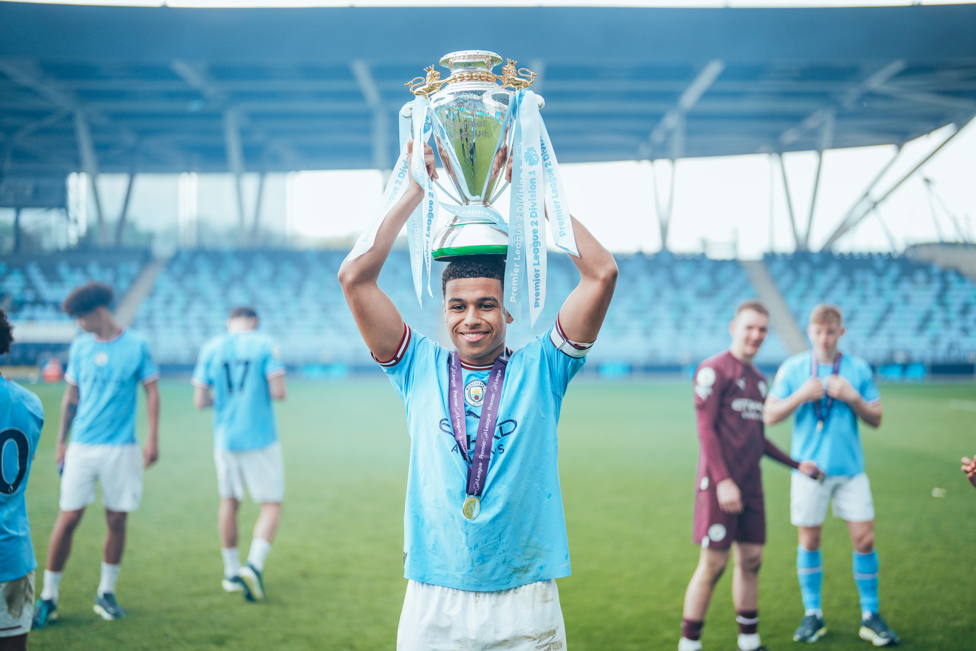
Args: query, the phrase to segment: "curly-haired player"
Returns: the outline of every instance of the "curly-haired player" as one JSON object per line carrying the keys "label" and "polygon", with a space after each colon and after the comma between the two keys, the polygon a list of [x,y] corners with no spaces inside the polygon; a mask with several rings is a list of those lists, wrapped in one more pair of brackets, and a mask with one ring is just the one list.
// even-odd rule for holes
{"label": "curly-haired player", "polygon": [[[138,508],[142,496],[143,471],[158,460],[158,424],[159,410],[158,373],[145,338],[119,326],[110,311],[113,295],[112,289],[100,283],[90,283],[74,290],[64,302],[63,309],[86,332],[72,341],[65,379],[68,385],[62,401],[62,413],[57,442],[57,462],[62,470],[60,510],[51,535],[42,593],[34,614],[34,628],[40,628],[57,619],[58,592],[63,570],[69,555],[73,536],[86,507],[95,500],[95,484],[101,483],[108,527],[104,546],[101,579],[96,595],[94,611],[106,620],[122,618],[125,614],[114,596],[125,540],[127,515]],[[145,390],[149,430],[144,448],[141,452],[135,433],[136,389],[141,383]]]}

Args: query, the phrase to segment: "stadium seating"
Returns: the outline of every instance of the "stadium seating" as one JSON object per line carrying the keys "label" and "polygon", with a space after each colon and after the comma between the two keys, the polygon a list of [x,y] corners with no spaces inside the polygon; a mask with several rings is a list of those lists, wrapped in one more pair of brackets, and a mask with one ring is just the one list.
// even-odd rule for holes
{"label": "stadium seating", "polygon": [[90,281],[104,282],[114,288],[117,300],[123,296],[139,273],[148,256],[145,252],[75,252],[36,256],[13,256],[0,260],[0,305],[13,321],[71,322],[71,318],[61,312],[61,304],[73,288]]}
{"label": "stadium seating", "polygon": [[766,256],[766,264],[798,323],[805,326],[811,309],[819,302],[836,303],[844,313],[847,331],[841,347],[866,358],[874,364],[919,362],[928,363],[965,363],[976,350],[976,285],[956,271],[889,255],[834,255],[815,253],[796,253],[790,256]]}
{"label": "stadium seating", "polygon": [[[278,340],[284,362],[292,365],[334,363],[358,365],[370,363],[368,354],[335,279],[345,251],[183,251],[174,257],[157,279],[154,290],[142,304],[133,325],[149,337],[158,361],[164,364],[192,364],[202,343],[223,331],[229,310],[238,305],[253,305],[259,312],[262,330]],[[609,364],[615,362],[643,365],[691,365],[729,345],[727,325],[738,302],[755,294],[745,274],[736,262],[711,260],[701,256],[678,257],[666,254],[618,256],[621,272],[615,299],[592,359]],[[406,322],[427,335],[444,340],[439,282],[432,282],[433,298],[425,294],[423,310],[418,305],[409,270],[407,251],[395,249],[379,283],[399,307]],[[532,331],[527,326],[528,314],[510,331],[509,344],[516,347],[550,328],[562,303],[580,277],[566,255],[549,256],[546,306]],[[778,362],[788,355],[774,333],[763,350],[761,361]],[[441,267],[435,264],[434,279],[439,278]]]}

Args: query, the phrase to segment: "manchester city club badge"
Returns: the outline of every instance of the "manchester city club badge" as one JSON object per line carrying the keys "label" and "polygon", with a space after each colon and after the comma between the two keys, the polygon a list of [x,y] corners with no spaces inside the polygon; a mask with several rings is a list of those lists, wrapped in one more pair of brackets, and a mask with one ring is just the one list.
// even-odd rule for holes
{"label": "manchester city club badge", "polygon": [[462,513],[467,519],[472,520],[476,518],[480,512],[480,500],[477,496],[469,495],[465,500],[462,507]]}
{"label": "manchester city club badge", "polygon": [[486,383],[481,380],[473,380],[466,385],[464,392],[466,402],[471,405],[477,407],[481,406],[484,400],[486,388]]}

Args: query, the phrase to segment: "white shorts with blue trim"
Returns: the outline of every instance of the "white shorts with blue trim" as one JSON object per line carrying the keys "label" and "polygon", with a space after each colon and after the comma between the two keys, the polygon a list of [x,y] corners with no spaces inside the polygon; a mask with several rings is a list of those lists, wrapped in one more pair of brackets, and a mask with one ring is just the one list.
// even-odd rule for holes
{"label": "white shorts with blue trim", "polygon": [[565,629],[555,580],[541,581],[502,591],[484,592],[466,591],[412,581],[408,583],[397,634],[397,651],[485,651],[489,650],[526,651],[564,651],[566,647]]}
{"label": "white shorts with blue trim", "polygon": [[864,522],[873,521],[875,516],[870,485],[867,475],[863,473],[852,476],[828,476],[822,483],[794,470],[791,474],[791,521],[794,526],[813,527],[822,525],[826,518],[828,502],[832,502],[834,516],[849,522]]}
{"label": "white shorts with blue trim", "polygon": [[96,500],[95,484],[100,483],[102,487],[104,507],[108,510],[122,512],[136,511],[140,506],[143,487],[143,456],[138,443],[117,445],[70,443],[67,448],[61,482],[61,490],[59,506],[62,511],[75,511],[86,507]]}

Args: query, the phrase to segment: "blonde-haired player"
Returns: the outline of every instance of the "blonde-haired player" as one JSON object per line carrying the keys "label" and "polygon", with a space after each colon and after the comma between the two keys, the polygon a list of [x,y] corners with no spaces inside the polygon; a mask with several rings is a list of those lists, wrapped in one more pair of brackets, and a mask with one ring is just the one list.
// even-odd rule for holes
{"label": "blonde-haired player", "polygon": [[878,579],[879,563],[874,544],[874,510],[869,481],[864,471],[864,458],[858,423],[860,419],[875,429],[882,421],[882,405],[871,367],[864,359],[839,352],[838,341],[845,333],[841,309],[832,305],[819,305],[812,311],[807,331],[814,349],[789,358],[779,370],[765,405],[765,424],[774,424],[794,415],[791,455],[796,458],[813,459],[826,474],[826,481],[818,482],[795,471],[792,475],[791,498],[791,521],[799,530],[797,569],[805,611],[804,617],[794,636],[794,641],[815,642],[826,633],[821,604],[823,569],[820,550],[821,530],[829,502],[833,502],[833,514],[847,523],[853,547],[853,571],[860,598],[862,617],[859,636],[879,647],[898,644],[898,638],[879,614]]}

